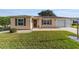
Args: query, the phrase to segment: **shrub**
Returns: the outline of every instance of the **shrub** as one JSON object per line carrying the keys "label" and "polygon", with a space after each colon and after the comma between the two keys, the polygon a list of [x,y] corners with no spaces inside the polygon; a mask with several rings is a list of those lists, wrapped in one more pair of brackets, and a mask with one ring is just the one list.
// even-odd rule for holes
{"label": "shrub", "polygon": [[12,28],[10,29],[10,33],[15,33],[17,30],[18,29]]}
{"label": "shrub", "polygon": [[[73,23],[72,26],[77,26],[77,23]],[[79,27],[79,24],[78,25]]]}
{"label": "shrub", "polygon": [[78,25],[74,23],[73,22],[72,26]]}

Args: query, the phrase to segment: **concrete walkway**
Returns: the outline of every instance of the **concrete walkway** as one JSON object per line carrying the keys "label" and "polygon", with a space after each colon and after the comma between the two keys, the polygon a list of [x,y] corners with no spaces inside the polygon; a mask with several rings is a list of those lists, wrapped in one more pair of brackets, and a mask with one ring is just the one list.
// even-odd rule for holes
{"label": "concrete walkway", "polygon": [[32,32],[32,30],[18,30],[17,33],[28,33]]}
{"label": "concrete walkway", "polygon": [[[31,30],[19,30],[15,33],[26,33],[33,32]],[[9,33],[9,31],[0,31],[0,33]]]}
{"label": "concrete walkway", "polygon": [[[17,33],[28,33],[34,31],[58,31],[58,30],[62,31],[63,30],[75,33],[76,35],[77,33],[77,29],[76,28],[66,27],[64,28],[55,28],[51,29],[53,28],[50,28],[46,29],[48,28],[44,29],[46,28],[40,29],[36,28],[32,30],[18,30]],[[10,31],[8,31],[1,31],[0,33],[6,33]]]}

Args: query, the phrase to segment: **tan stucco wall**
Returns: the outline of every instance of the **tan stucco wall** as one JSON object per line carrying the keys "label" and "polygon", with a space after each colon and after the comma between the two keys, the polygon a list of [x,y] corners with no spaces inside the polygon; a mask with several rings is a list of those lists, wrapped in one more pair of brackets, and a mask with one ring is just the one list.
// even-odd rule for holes
{"label": "tan stucco wall", "polygon": [[56,19],[54,18],[48,18],[52,20],[52,25],[42,25],[42,19],[46,19],[44,18],[40,18],[37,20],[37,24],[38,28],[55,28],[56,26]]}
{"label": "tan stucco wall", "polygon": [[[31,17],[12,17],[11,20],[11,28],[21,29],[25,30],[30,29],[30,21]],[[19,25],[15,26],[15,18],[26,18],[26,26],[17,26]]]}

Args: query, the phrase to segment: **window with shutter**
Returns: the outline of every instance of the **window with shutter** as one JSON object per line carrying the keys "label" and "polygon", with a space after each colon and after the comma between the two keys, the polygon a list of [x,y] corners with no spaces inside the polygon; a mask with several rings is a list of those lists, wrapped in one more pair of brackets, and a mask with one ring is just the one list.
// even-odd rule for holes
{"label": "window with shutter", "polygon": [[52,24],[52,20],[42,20],[42,25],[51,25]]}
{"label": "window with shutter", "polygon": [[26,24],[26,19],[24,18],[17,18],[16,23],[18,26],[25,26]]}

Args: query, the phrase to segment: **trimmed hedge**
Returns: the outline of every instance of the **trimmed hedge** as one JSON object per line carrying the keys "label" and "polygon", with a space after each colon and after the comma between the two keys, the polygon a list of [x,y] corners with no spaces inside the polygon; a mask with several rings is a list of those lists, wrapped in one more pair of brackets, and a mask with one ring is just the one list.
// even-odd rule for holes
{"label": "trimmed hedge", "polygon": [[78,24],[74,23],[71,25],[74,26]]}
{"label": "trimmed hedge", "polygon": [[17,30],[18,29],[12,28],[10,29],[10,33],[15,33]]}

